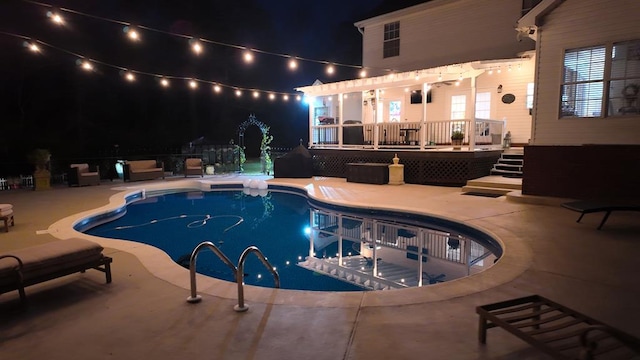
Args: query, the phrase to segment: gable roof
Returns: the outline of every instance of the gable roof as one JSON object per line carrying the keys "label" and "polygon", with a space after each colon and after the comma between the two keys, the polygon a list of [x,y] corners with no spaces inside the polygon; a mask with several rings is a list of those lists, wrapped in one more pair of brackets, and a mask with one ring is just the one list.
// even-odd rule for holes
{"label": "gable roof", "polygon": [[399,20],[399,19],[410,16],[415,16],[423,12],[431,10],[431,9],[460,2],[465,0],[431,0],[423,3],[380,15],[359,21],[353,24],[360,29],[365,27],[382,23],[386,23]]}

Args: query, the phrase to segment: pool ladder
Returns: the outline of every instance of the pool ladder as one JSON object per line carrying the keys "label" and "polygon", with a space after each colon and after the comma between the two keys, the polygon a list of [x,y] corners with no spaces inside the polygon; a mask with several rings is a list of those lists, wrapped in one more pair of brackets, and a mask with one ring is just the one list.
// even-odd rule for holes
{"label": "pool ladder", "polygon": [[256,246],[250,246],[245,249],[240,256],[237,268],[231,261],[216,245],[209,241],[205,241],[196,246],[191,255],[189,265],[190,273],[191,295],[187,298],[187,302],[192,303],[199,303],[202,299],[201,295],[197,295],[196,284],[196,262],[198,253],[203,249],[208,248],[214,252],[224,263],[232,269],[237,283],[238,291],[238,304],[234,306],[234,310],[238,312],[243,312],[248,310],[248,306],[244,302],[244,264],[249,254],[254,253],[265,266],[273,274],[276,289],[280,287],[280,280],[277,272],[264,255]]}

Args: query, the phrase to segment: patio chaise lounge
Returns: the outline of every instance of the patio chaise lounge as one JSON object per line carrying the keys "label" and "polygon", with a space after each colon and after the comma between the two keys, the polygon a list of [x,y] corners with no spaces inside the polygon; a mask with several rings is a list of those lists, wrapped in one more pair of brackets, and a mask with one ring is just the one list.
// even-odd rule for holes
{"label": "patio chaise lounge", "polygon": [[103,247],[91,241],[82,239],[70,239],[51,242],[44,244],[15,250],[0,255],[0,295],[14,290],[18,290],[22,303],[26,303],[25,287],[78,272],[84,272],[88,269],[95,269],[106,273],[106,283],[110,283],[112,279],[110,266],[112,259],[102,254]]}
{"label": "patio chaise lounge", "polygon": [[640,354],[640,340],[626,333],[611,327],[597,320],[538,295],[533,295],[524,297],[476,307],[476,312],[480,316],[479,321],[478,338],[480,343],[486,344],[487,330],[494,327],[500,327],[556,359],[579,359],[622,358],[626,359],[635,358]]}
{"label": "patio chaise lounge", "polygon": [[589,201],[572,201],[574,202],[563,203],[562,206],[568,209],[582,213],[581,214],[576,222],[580,222],[582,218],[585,214],[600,212],[606,212],[600,224],[597,229],[600,230],[607,220],[612,211],[640,211],[640,204],[636,204],[624,202]]}

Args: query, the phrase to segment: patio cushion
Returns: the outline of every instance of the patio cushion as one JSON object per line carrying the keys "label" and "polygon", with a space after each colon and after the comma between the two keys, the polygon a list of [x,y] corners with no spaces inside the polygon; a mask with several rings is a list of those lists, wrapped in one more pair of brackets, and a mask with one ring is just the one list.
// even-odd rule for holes
{"label": "patio cushion", "polygon": [[[101,259],[103,247],[96,243],[82,239],[70,239],[68,240],[58,241],[16,250],[1,255],[12,255],[20,258],[23,264],[22,272],[25,281],[49,273],[87,263],[89,261]],[[15,281],[13,274],[18,264],[14,258],[5,258],[0,260],[0,285],[6,285]]]}

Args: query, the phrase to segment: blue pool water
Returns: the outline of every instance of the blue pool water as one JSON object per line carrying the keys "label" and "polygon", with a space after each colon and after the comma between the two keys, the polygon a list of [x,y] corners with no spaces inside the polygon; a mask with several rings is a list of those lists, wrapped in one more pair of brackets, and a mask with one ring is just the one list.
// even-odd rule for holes
{"label": "blue pool water", "polygon": [[[235,264],[243,250],[252,245],[257,246],[280,274],[281,288],[308,290],[337,291],[362,291],[363,288],[295,265],[310,254],[310,214],[316,207],[325,205],[311,200],[299,190],[291,189],[270,190],[259,195],[236,189],[206,191],[187,191],[166,194],[132,197],[124,208],[83,221],[76,228],[89,234],[107,238],[124,239],[148,244],[163,250],[175,261],[184,266],[188,266],[189,256],[194,248],[203,241],[211,241]],[[200,251],[197,260],[197,272],[228,281],[235,281],[232,270],[210,251]],[[245,264],[245,284],[274,287],[274,279],[257,257],[249,256]],[[375,210],[363,210],[367,215],[383,219],[391,219],[402,224],[422,224],[426,220],[419,216]],[[335,256],[339,252],[337,240],[318,249],[315,257],[322,258]],[[357,255],[360,243],[355,241],[342,240],[342,251],[344,255]],[[449,228],[455,224],[444,222],[434,226],[441,228]],[[482,237],[486,235],[479,233],[471,236]],[[495,248],[494,253],[502,250]]]}

